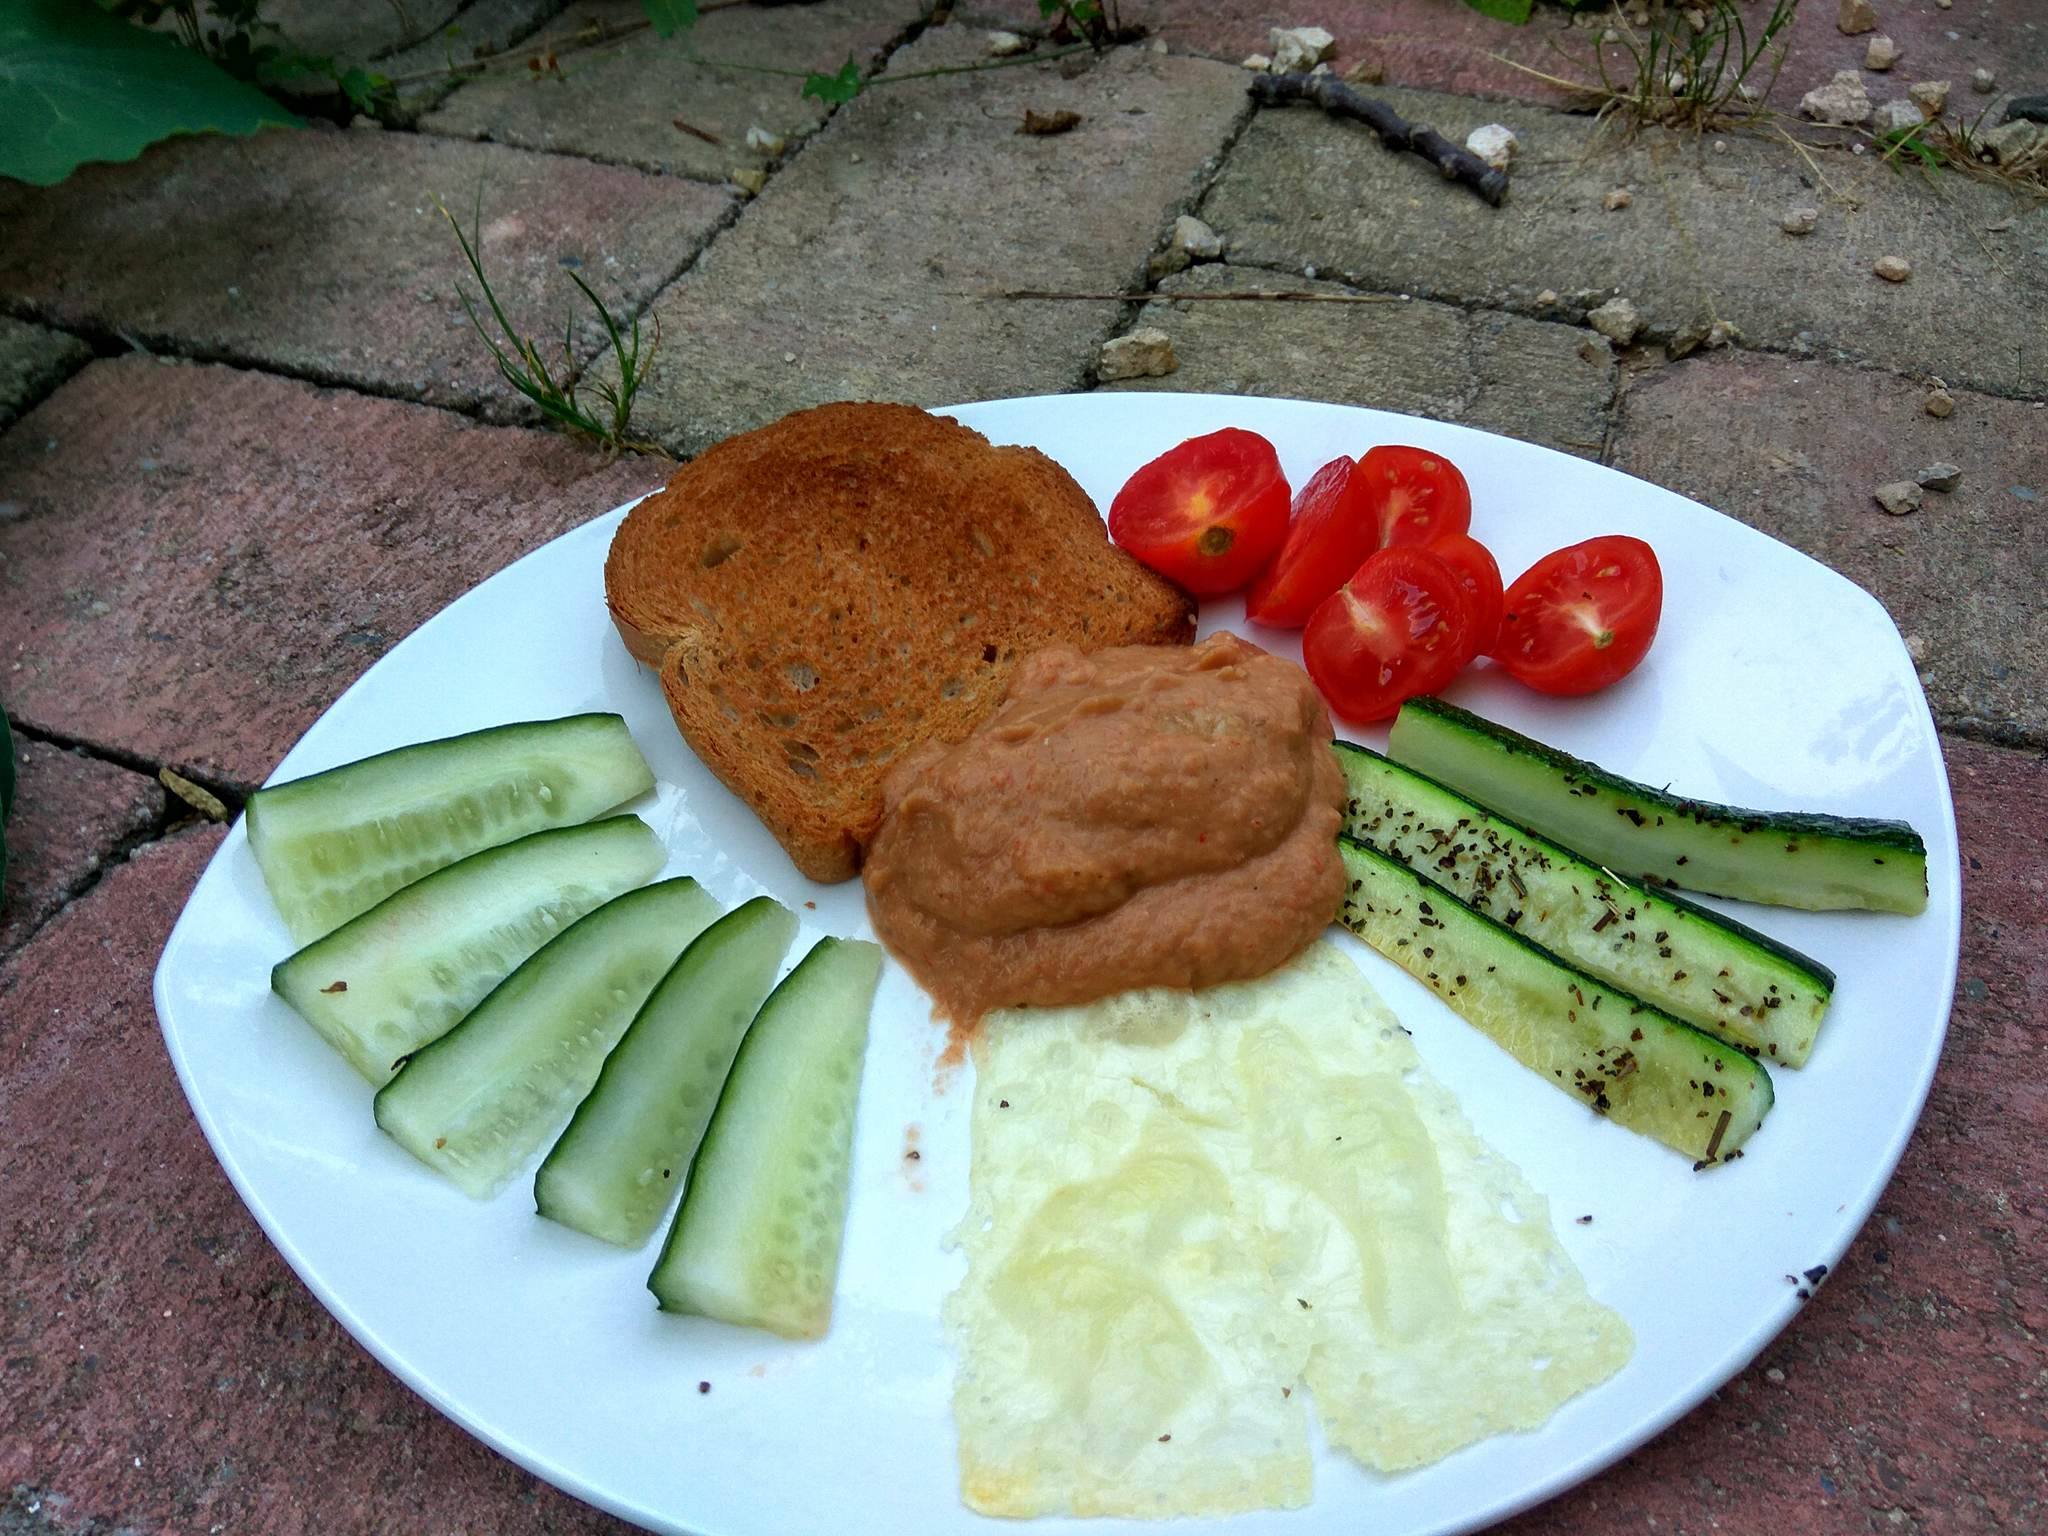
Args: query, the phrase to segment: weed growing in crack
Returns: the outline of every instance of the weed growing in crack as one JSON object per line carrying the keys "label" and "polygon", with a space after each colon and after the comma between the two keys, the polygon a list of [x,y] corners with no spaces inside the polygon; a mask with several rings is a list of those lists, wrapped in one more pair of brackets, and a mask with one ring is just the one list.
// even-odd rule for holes
{"label": "weed growing in crack", "polygon": [[[481,189],[468,233],[450,210],[437,200],[436,206],[449,223],[503,342],[486,326],[469,292],[458,285],[457,292],[472,326],[492,354],[504,379],[559,427],[597,441],[610,451],[630,450],[662,453],[658,445],[627,436],[637,393],[651,368],[660,340],[659,318],[654,316],[652,334],[643,345],[639,318],[633,317],[624,328],[606,304],[577,272],[568,273],[597,315],[618,368],[618,382],[579,376],[574,359],[573,324],[565,321],[560,374],[550,367],[538,344],[515,329],[494,292],[480,259]],[[599,412],[586,408],[579,398],[579,389],[587,390],[604,408]]]}
{"label": "weed growing in crack", "polygon": [[[1631,127],[1652,124],[1703,131],[1750,120],[1760,115],[1786,57],[1790,39],[1784,36],[1801,0],[1774,0],[1753,32],[1734,0],[1701,0],[1679,12],[1659,1],[1645,22],[1632,22],[1618,5],[1604,43],[1621,48],[1626,60],[1619,68],[1611,64],[1600,41],[1594,44],[1590,69],[1596,81],[1565,78],[1502,59],[1514,67],[1597,102],[1600,116],[1624,118]],[[1768,71],[1761,87],[1752,86],[1749,79],[1762,68]]]}

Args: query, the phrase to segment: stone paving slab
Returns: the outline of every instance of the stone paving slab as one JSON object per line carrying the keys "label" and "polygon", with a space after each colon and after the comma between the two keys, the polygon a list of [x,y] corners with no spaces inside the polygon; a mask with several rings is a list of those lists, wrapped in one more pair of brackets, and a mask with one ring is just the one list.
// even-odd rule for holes
{"label": "stone paving slab", "polygon": [[0,496],[21,510],[0,528],[0,685],[15,716],[37,730],[246,789],[255,786],[333,698],[395,642],[469,587],[544,541],[662,482],[667,466],[638,458],[612,464],[560,434],[480,426],[457,415],[215,366],[174,366],[134,357],[93,363],[0,439]]}
{"label": "stone paving slab", "polygon": [[111,763],[45,743],[17,738],[17,792],[13,812],[6,825],[7,867],[4,891],[0,891],[0,959],[11,953],[92,879],[110,856],[157,825],[165,809],[165,793],[154,779]]}
{"label": "stone paving slab", "polygon": [[[221,833],[199,827],[143,850],[0,966],[0,1153],[10,1171],[10,1199],[0,1207],[0,1345],[11,1415],[0,1423],[0,1481],[31,1530],[241,1530],[338,1536],[394,1530],[608,1532],[625,1528],[533,1482],[435,1415],[356,1348],[287,1271],[241,1208],[198,1133],[166,1062],[149,1005],[149,978],[170,925]],[[2044,1302],[2037,1279],[2048,1258],[2048,1204],[2035,1151],[2048,1128],[2048,1095],[2036,1022],[2048,1005],[2048,759],[1953,739],[1946,743],[1966,865],[1966,909],[1958,1001],[1929,1109],[1871,1223],[1801,1317],[1753,1366],[1678,1426],[1602,1477],[1504,1528],[1518,1536],[1596,1536],[1654,1528],[1663,1533],[2016,1532],[2040,1527]],[[126,1113],[104,1115],[106,1082],[124,1084]]]}
{"label": "stone paving slab", "polygon": [[277,27],[293,47],[312,56],[332,56],[343,63],[365,63],[397,49],[417,43],[456,18],[464,8],[463,0],[265,0],[260,13],[263,20]]}
{"label": "stone paving slab", "polygon": [[[1477,426],[1586,456],[1599,456],[1617,374],[1607,343],[1578,328],[1387,295],[1388,304],[1320,304],[1156,301],[1146,306],[1134,324],[1164,329],[1173,340],[1180,367],[1170,375],[1109,385],[1114,388],[1270,395],[1364,405]],[[1162,281],[1162,295],[1277,290],[1345,294],[1341,285],[1222,265],[1204,265]]]}
{"label": "stone paving slab", "polygon": [[[1633,63],[1621,45],[1599,46],[1600,33],[1615,22],[1612,9],[1596,6],[1574,16],[1558,5],[1540,4],[1523,27],[1492,20],[1456,0],[1319,0],[1307,6],[1260,0],[1216,0],[1196,6],[1151,0],[1122,7],[1124,15],[1154,29],[1174,46],[1232,61],[1269,50],[1268,31],[1275,26],[1320,25],[1337,38],[1335,68],[1374,65],[1389,84],[1471,95],[1557,103],[1569,94],[1527,72],[1533,70],[1594,86],[1600,80],[1594,50],[1604,54],[1611,80],[1628,82]],[[1984,66],[2014,90],[2039,90],[2048,79],[2048,25],[2014,0],[1960,0],[1947,12],[1924,0],[1873,0],[1881,31],[1897,42],[1903,54],[1889,72],[1864,74],[1873,100],[1902,97],[1915,79],[1950,79],[1962,104],[1982,103],[1965,89],[1973,70]],[[1861,70],[1869,36],[1843,36],[1834,0],[1804,0],[1783,35],[1789,46],[1768,101],[1790,116],[1803,94],[1841,70]],[[1020,24],[1036,18],[1030,0],[1013,0],[989,10]],[[1757,29],[1770,8],[1766,0],[1743,0],[1744,26]],[[1748,79],[1760,92],[1772,83],[1768,59]]]}
{"label": "stone paving slab", "polygon": [[[775,157],[746,143],[751,126],[796,143],[823,123],[827,105],[801,95],[801,81],[785,72],[811,70],[834,74],[850,55],[866,72],[922,14],[921,0],[828,0],[806,6],[741,7],[706,14],[687,34],[666,40],[646,31],[561,59],[564,79],[537,79],[504,74],[462,85],[420,124],[426,131],[578,155],[653,171],[724,182],[734,169],[765,169]],[[567,35],[595,22],[618,28],[643,14],[637,0],[585,0],[548,25],[547,36]],[[721,139],[716,146],[676,127],[677,118]]]}
{"label": "stone paving slab", "polygon": [[[1624,396],[1614,455],[1616,466],[1705,502],[1792,544],[1846,574],[1884,601],[1903,632],[1922,641],[1924,683],[1941,722],[2048,746],[2048,447],[2048,407],[1957,391],[1953,415],[1940,421],[1925,414],[1922,387],[1886,374],[1781,358],[1726,356],[1691,360],[1635,380]],[[1888,516],[1871,497],[1875,484],[1901,480],[1940,460],[1960,466],[1964,478],[1951,494],[1928,492],[1917,514]]]}
{"label": "stone paving slab", "polygon": [[[1233,261],[1301,270],[1304,266],[1360,286],[1575,319],[1617,291],[1633,299],[1655,340],[1722,318],[1735,324],[1748,346],[1843,355],[1904,371],[1933,370],[1950,380],[2008,395],[2048,395],[2048,350],[2038,346],[2041,314],[2048,313],[2048,204],[2023,208],[2004,190],[1951,174],[1934,183],[1841,153],[1820,152],[1827,180],[1855,208],[1812,191],[1807,164],[1790,145],[1732,135],[1716,141],[1646,130],[1631,142],[1587,119],[1528,105],[1504,114],[1484,103],[1416,91],[1381,92],[1399,110],[1456,138],[1498,114],[1522,136],[1522,156],[1507,205],[1494,210],[1414,156],[1387,153],[1368,131],[1304,107],[1261,111],[1243,135],[1200,211],[1229,241]],[[1821,207],[1819,230],[1803,239],[1781,233],[1780,218],[1796,204]],[[1883,254],[1903,255],[1915,268],[1911,281],[1893,285],[1874,276],[1873,263]],[[1632,190],[1632,206],[1606,213],[1601,200],[1617,186]],[[1544,289],[1563,296],[1554,310],[1537,305]]]}
{"label": "stone paving slab", "polygon": [[[1122,48],[1095,62],[1084,54],[1053,63],[874,86],[842,110],[653,309],[664,327],[662,350],[635,424],[682,453],[806,405],[846,398],[896,399],[926,406],[1079,388],[1120,312],[1116,302],[1024,306],[979,296],[998,288],[1116,291],[1140,283],[1147,256],[1246,110],[1238,71],[1216,63]],[[889,78],[983,58],[983,34],[948,25],[891,55]],[[1025,110],[1080,112],[1080,125],[1054,138],[1019,134]]]}
{"label": "stone paving slab", "polygon": [[[85,167],[54,189],[0,182],[0,297],[60,325],[189,356],[249,364],[431,403],[524,412],[463,315],[455,289],[469,278],[452,233],[434,205],[438,195],[467,222],[483,189],[483,255],[496,290],[517,324],[558,341],[565,318],[589,315],[562,268],[575,266],[609,302],[640,303],[675,275],[733,206],[726,191],[625,169],[430,136],[363,131],[272,130],[250,138],[195,137],[159,144],[132,164]],[[585,346],[595,346],[596,331],[580,324]]]}
{"label": "stone paving slab", "polygon": [[141,850],[0,967],[0,1156],[9,1174],[0,1214],[0,1360],[6,1408],[0,1412],[0,1530],[157,1534],[239,1530],[273,1536],[342,1536],[403,1531],[596,1533],[625,1529],[504,1462],[433,1411],[364,1353],[298,1283],[244,1210],[200,1134],[169,1065],[150,1001],[151,974],[171,925],[222,832],[199,826]]}
{"label": "stone paving slab", "polygon": [[93,356],[91,348],[77,337],[0,315],[0,430],[10,423]]}
{"label": "stone paving slab", "polygon": [[[472,0],[459,12],[459,18],[418,42],[381,58],[375,68],[393,82],[394,103],[379,107],[379,115],[394,122],[408,125],[440,103],[462,80],[449,67],[530,39],[538,46],[555,30],[543,27],[561,8],[560,0]],[[516,59],[495,67],[523,72],[525,61]]]}

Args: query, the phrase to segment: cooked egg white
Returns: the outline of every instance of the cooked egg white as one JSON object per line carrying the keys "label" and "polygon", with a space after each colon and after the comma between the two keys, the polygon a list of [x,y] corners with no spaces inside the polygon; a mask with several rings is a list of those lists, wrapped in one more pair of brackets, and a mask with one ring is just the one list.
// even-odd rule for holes
{"label": "cooked egg white", "polygon": [[1592,1300],[1551,1230],[1546,1201],[1473,1134],[1450,1094],[1428,1076],[1402,1028],[1342,952],[1322,943],[1268,978],[1196,992],[1142,991],[1075,1008],[1015,1010],[989,1016],[978,1044],[970,1209],[957,1234],[969,1271],[946,1311],[959,1360],[955,1399],[964,1501],[981,1513],[1161,1516],[1302,1505],[1311,1494],[1305,1383],[1331,1442],[1383,1472],[1422,1465],[1493,1433],[1539,1426],[1563,1401],[1619,1370],[1633,1347],[1621,1318]]}

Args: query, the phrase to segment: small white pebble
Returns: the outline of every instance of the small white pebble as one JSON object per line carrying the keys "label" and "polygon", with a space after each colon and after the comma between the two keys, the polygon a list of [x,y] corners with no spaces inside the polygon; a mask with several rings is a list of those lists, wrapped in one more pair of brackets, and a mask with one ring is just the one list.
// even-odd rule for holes
{"label": "small white pebble", "polygon": [[1776,1367],[1769,1367],[1764,1374],[1766,1381],[1774,1385],[1783,1384],[1786,1379],[1784,1371]]}
{"label": "small white pebble", "polygon": [[1912,277],[1913,270],[1909,261],[1896,255],[1887,255],[1878,258],[1873,267],[1874,274],[1891,283],[1903,283]]}
{"label": "small white pebble", "polygon": [[1629,207],[1633,200],[1632,195],[1626,188],[1615,188],[1603,196],[1602,205],[1605,210],[1610,212],[1623,210]]}

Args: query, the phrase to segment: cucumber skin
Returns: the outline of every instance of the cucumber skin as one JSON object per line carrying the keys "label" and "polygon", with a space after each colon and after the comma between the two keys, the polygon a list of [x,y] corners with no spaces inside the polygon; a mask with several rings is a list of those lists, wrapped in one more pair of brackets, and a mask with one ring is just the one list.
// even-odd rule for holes
{"label": "cucumber skin", "polygon": [[[411,1041],[388,1060],[354,1035],[340,1020],[327,1018],[317,975],[300,979],[339,954],[357,932],[368,934],[377,924],[405,914],[405,908],[434,894],[434,882],[457,878],[474,859],[503,859],[533,840],[581,839],[615,826],[623,836],[629,826],[638,829],[644,871],[576,911],[564,927],[610,898],[645,881],[659,870],[667,855],[655,834],[634,816],[622,815],[578,826],[546,829],[514,842],[478,852],[386,897],[382,902],[279,962],[271,972],[271,987],[373,1086],[379,1088],[390,1081],[403,1059],[451,1030],[482,998],[481,994],[434,1035]],[[533,952],[529,950],[513,963],[512,970]]]}
{"label": "cucumber skin", "polygon": [[[823,1337],[829,1327],[848,1199],[854,1124],[881,951],[874,943],[826,938],[813,947],[770,996],[744,1040],[691,1173],[690,1182],[648,1283],[661,1310],[707,1316],[736,1325],[758,1327],[791,1339]],[[735,1222],[763,1235],[749,1250],[723,1253],[743,1296],[716,1296],[708,1285],[691,1283],[692,1243],[718,1242],[721,1216],[734,1248],[746,1239],[730,1231]],[[842,1004],[848,1009],[846,1026],[821,1043],[818,1014]],[[811,1141],[790,1120],[816,1113],[822,1103],[832,1118]],[[778,1214],[793,1224],[810,1218],[812,1231],[775,1231]],[[809,1170],[795,1156],[799,1143],[815,1158]],[[819,1081],[827,1071],[841,1074],[837,1083]],[[733,1200],[747,1202],[741,1211],[724,1205]]]}
{"label": "cucumber skin", "polygon": [[[716,901],[691,877],[679,877],[619,895],[566,927],[495,988],[448,1033],[414,1053],[374,1098],[373,1110],[378,1126],[420,1161],[476,1199],[489,1198],[547,1138],[590,1090],[602,1062],[641,1004],[691,940],[721,914]],[[535,993],[546,1004],[568,1007],[579,1030],[608,1036],[583,1071],[572,1064],[562,1086],[545,1102],[528,1106],[523,1123],[502,1135],[489,1165],[478,1167],[464,1161],[470,1154],[460,1125],[442,1115],[437,1121],[409,1102],[421,1093],[445,1092],[445,1084],[422,1088],[435,1068],[469,1046],[477,1031],[492,1028],[502,1012],[536,1007]],[[600,1004],[594,1018],[576,997],[549,997],[550,967],[588,964],[583,949],[602,944],[605,962],[614,965],[635,940],[614,931],[624,924],[655,922],[679,931],[678,943],[655,946],[650,957],[656,969],[645,990],[622,1004]],[[472,1106],[479,1097],[506,1097],[502,1081],[470,1094],[462,1103],[463,1124],[475,1119]],[[602,966],[585,979],[586,987],[603,986],[612,978]],[[563,1045],[558,1033],[545,1042],[556,1055]],[[521,1015],[513,1013],[504,1028],[516,1027]]]}
{"label": "cucumber skin", "polygon": [[[245,834],[265,883],[295,943],[302,946],[340,927],[395,891],[476,852],[503,845],[535,831],[589,821],[653,788],[653,776],[618,714],[597,712],[540,721],[515,722],[397,748],[255,791],[244,807]],[[369,836],[377,820],[325,815],[328,802],[382,797],[385,817],[415,812],[437,799],[430,783],[416,789],[405,781],[413,774],[430,779],[437,758],[446,777],[460,777],[474,771],[471,764],[501,752],[507,771],[523,762],[554,760],[556,771],[573,775],[576,757],[561,742],[582,735],[612,737],[636,760],[635,769],[618,778],[598,800],[575,801],[573,782],[553,807],[537,807],[483,831],[453,838],[404,862],[358,880],[347,895],[333,887],[304,889],[293,866],[314,860],[319,841],[339,836]],[[620,763],[604,764],[605,772],[617,772]],[[586,758],[598,747],[584,744]]]}
{"label": "cucumber skin", "polygon": [[[1775,1098],[1768,1072],[1745,1052],[1573,968],[1531,940],[1491,919],[1406,865],[1356,840],[1339,836],[1348,882],[1339,921],[1432,990],[1451,1008],[1560,1091],[1577,1094],[1592,1109],[1693,1159],[1696,1170],[1734,1159],[1763,1122]],[[1623,1054],[1698,1051],[1702,1074],[1685,1089],[1644,1077],[1639,1057],[1619,1074],[1605,1052],[1582,1056],[1571,1083],[1563,1079],[1562,1062],[1548,1074],[1492,1026],[1475,1000],[1487,975],[1501,962],[1536,967],[1546,983],[1571,992],[1582,1011],[1586,994],[1611,1003],[1610,1013],[1647,1038],[1618,1037],[1610,1043]],[[1384,945],[1375,941],[1365,911],[1374,899],[1426,902],[1434,914],[1434,944],[1458,950],[1425,958],[1420,944]],[[1660,1115],[1654,1103],[1639,1112],[1634,1101],[1646,1082],[1669,1092],[1680,1108]],[[1670,1123],[1703,1087],[1701,1109]],[[1526,1025],[1529,1009],[1499,1010]],[[1718,1135],[1713,1127],[1724,1109],[1731,1118]],[[1589,1020],[1601,1010],[1590,1004]]]}
{"label": "cucumber skin", "polygon": [[[1414,865],[1412,852],[1385,844],[1367,826],[1374,805],[1385,806],[1401,794],[1447,798],[1457,810],[1457,824],[1446,829],[1451,839],[1487,837],[1492,853],[1503,836],[1528,844],[1537,867],[1527,890],[1536,893],[1548,870],[1561,870],[1613,893],[1617,909],[1625,903],[1628,928],[1613,924],[1619,934],[1666,923],[1686,951],[1675,958],[1664,952],[1674,971],[1701,978],[1692,991],[1716,992],[1704,979],[1740,963],[1739,978],[1717,983],[1726,1005],[1706,1004],[1677,985],[1642,986],[1607,969],[1619,969],[1599,954],[1580,954],[1527,926],[1504,924],[1534,942],[1556,950],[1560,960],[1745,1050],[1797,1068],[1807,1060],[1827,1010],[1836,978],[1829,968],[1733,919],[1686,900],[1667,888],[1653,889],[1598,868],[1575,853],[1482,806],[1427,775],[1354,743],[1335,742],[1349,792],[1343,833],[1402,863]],[[1420,873],[1492,918],[1497,915],[1488,901],[1465,894],[1470,881],[1441,872],[1434,861]],[[1727,951],[1708,958],[1694,940],[1703,929]],[[1614,947],[1593,929],[1587,947]],[[1426,807],[1417,813],[1418,822],[1433,821]],[[1473,851],[1475,863],[1489,864],[1488,855]],[[1529,858],[1518,867],[1530,874]]]}
{"label": "cucumber skin", "polygon": [[[1432,696],[1407,700],[1389,733],[1389,755],[1498,813],[1566,846],[1581,849],[1586,860],[1647,881],[1766,904],[1812,910],[1871,910],[1913,915],[1925,909],[1927,899],[1925,842],[1906,821],[1843,817],[1819,813],[1764,811],[1683,798],[1624,777]],[[1545,783],[1544,801],[1612,798],[1617,817],[1632,820],[1633,830],[1615,832],[1616,841],[1568,827],[1552,806],[1528,800],[1513,805],[1508,795],[1447,767],[1427,743],[1440,732],[1478,743],[1509,764],[1519,760]],[[1717,843],[1723,832],[1737,849],[1741,868],[1713,877],[1687,856],[1655,856],[1655,834],[1645,821],[1669,821],[1669,836],[1686,835],[1687,826],[1713,834],[1710,841],[1695,839],[1690,853],[1730,859]],[[1817,884],[1788,862],[1798,851],[1810,851],[1809,864],[1846,859],[1858,878]],[[1864,862],[1890,866],[1880,881],[1869,878]]]}
{"label": "cucumber skin", "polygon": [[[657,1228],[676,1189],[683,1186],[737,1052],[796,930],[795,916],[767,897],[757,897],[724,916],[696,938],[653,990],[618,1043],[607,1056],[597,1081],[535,1174],[534,1191],[537,1214],[619,1247],[636,1248]],[[716,974],[705,978],[702,970],[728,941],[746,942],[762,925],[771,925],[763,940],[774,945],[773,955],[727,1041],[712,1042],[722,1059],[718,1079],[700,1099],[684,1105],[671,1145],[653,1149],[667,1163],[661,1200],[641,1212],[622,1208],[617,1187],[598,1196],[608,1205],[590,1222],[576,1219],[565,1188],[560,1199],[550,1194],[550,1186],[579,1174],[578,1162],[619,1161],[619,1130],[599,1125],[598,1116],[620,1112],[610,1101],[629,1095],[631,1074],[666,1064],[634,1059],[657,1048],[642,1048],[635,1039],[641,1025],[674,1010],[683,1012],[678,1028],[693,1028],[700,1020],[686,1001],[671,1005],[667,993],[696,983],[716,985]],[[626,1126],[624,1136],[646,1138],[645,1124]],[[599,1176],[621,1177],[616,1168],[599,1168]]]}

